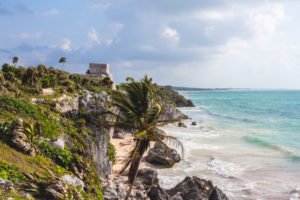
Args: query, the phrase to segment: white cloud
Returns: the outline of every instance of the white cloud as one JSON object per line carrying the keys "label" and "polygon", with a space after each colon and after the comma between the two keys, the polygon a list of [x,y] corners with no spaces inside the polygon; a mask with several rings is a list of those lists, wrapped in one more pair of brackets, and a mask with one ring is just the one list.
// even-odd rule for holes
{"label": "white cloud", "polygon": [[168,27],[165,27],[162,33],[162,37],[174,40],[175,41],[179,41],[180,38],[177,31],[176,30],[171,28],[172,27],[166,26]]}
{"label": "white cloud", "polygon": [[283,5],[279,4],[266,4],[262,6],[255,9],[249,10],[247,11],[247,15],[248,15],[246,20],[245,23],[248,27],[254,34],[257,39],[261,41],[267,40],[267,39],[275,34],[277,26],[283,21],[286,19],[285,10]]}
{"label": "white cloud", "polygon": [[237,13],[235,11],[231,11],[215,10],[203,10],[205,11],[196,12],[191,15],[192,18],[206,20],[211,20],[220,21],[230,19],[237,16]]}
{"label": "white cloud", "polygon": [[46,11],[42,14],[45,16],[52,16],[57,15],[61,12],[58,11],[60,10],[54,9]]}
{"label": "white cloud", "polygon": [[106,39],[106,43],[108,46],[112,44],[113,42],[113,40],[112,39],[108,39],[107,41]]}
{"label": "white cloud", "polygon": [[64,38],[62,44],[61,45],[61,49],[65,51],[71,51],[72,50],[71,47],[71,40],[67,38]]}
{"label": "white cloud", "polygon": [[88,33],[88,39],[92,42],[97,43],[95,44],[100,44],[100,41],[97,33],[95,29],[96,28],[91,28]]}

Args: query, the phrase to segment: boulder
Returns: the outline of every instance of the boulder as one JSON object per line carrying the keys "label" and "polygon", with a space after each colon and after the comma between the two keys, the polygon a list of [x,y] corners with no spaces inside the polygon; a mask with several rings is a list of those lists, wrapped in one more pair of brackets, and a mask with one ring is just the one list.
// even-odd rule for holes
{"label": "boulder", "polygon": [[141,168],[143,169],[139,169],[138,172],[136,179],[135,185],[137,186],[139,185],[143,185],[146,189],[151,187],[152,186],[156,184],[158,184],[158,177],[157,179],[158,174],[156,170],[151,168]]}
{"label": "boulder", "polygon": [[221,190],[216,187],[214,187],[211,181],[204,180],[194,176],[190,177],[188,176],[181,182],[171,189],[166,191],[169,195],[169,196],[173,197],[175,195],[180,195],[180,197],[184,200],[201,200],[205,199],[214,200],[229,200],[226,196]]}
{"label": "boulder", "polygon": [[211,194],[209,198],[209,200],[228,200],[227,196],[221,191],[223,190],[218,189],[220,188],[215,187]]}
{"label": "boulder", "polygon": [[197,125],[196,121],[193,121],[191,124],[191,125],[196,126]]}
{"label": "boulder", "polygon": [[162,165],[166,167],[171,167],[176,163],[180,162],[181,159],[180,156],[175,149],[170,148],[166,147],[162,144],[158,142],[156,142],[153,148],[150,149],[147,156],[145,157],[146,161],[152,164],[157,164]]}
{"label": "boulder", "polygon": [[126,135],[126,132],[118,128],[115,128],[113,135],[113,138],[124,139],[125,139]]}
{"label": "boulder", "polygon": [[0,190],[3,190],[7,192],[14,192],[13,184],[12,182],[8,180],[4,180],[0,178]]}
{"label": "boulder", "polygon": [[148,198],[149,196],[150,200],[170,200],[170,196],[158,185],[153,187],[149,190],[148,194]]}
{"label": "boulder", "polygon": [[58,137],[52,142],[50,142],[50,145],[56,147],[61,148],[59,149],[64,149],[65,145],[65,141],[63,137]]}
{"label": "boulder", "polygon": [[63,176],[62,177],[62,178],[66,183],[75,187],[80,186],[82,188],[84,188],[84,182],[80,179],[74,176],[72,176],[67,174]]}
{"label": "boulder", "polygon": [[188,128],[187,127],[183,122],[178,122],[178,127]]}

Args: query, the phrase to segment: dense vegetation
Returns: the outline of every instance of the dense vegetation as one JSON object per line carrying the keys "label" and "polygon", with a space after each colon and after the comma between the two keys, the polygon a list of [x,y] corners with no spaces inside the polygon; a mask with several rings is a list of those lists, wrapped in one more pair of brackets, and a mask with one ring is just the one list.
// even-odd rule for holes
{"label": "dense vegetation", "polygon": [[42,88],[53,88],[57,94],[69,93],[71,94],[83,89],[94,91],[99,91],[104,88],[112,88],[113,82],[107,77],[103,79],[93,78],[86,76],[78,74],[71,74],[65,71],[59,70],[52,67],[46,67],[45,65],[41,64],[36,67],[31,66],[27,68],[21,66],[19,67],[12,66],[8,64],[4,64],[0,73],[0,93],[10,92],[15,94],[16,96],[21,97],[38,95],[42,94]]}
{"label": "dense vegetation", "polygon": [[[104,119],[105,124],[117,126],[130,131],[135,130],[139,133],[135,135],[136,146],[124,169],[130,166],[129,178],[131,185],[133,185],[141,157],[149,146],[150,141],[157,141],[164,144],[161,138],[176,139],[158,132],[157,126],[168,122],[159,122],[159,116],[163,113],[162,101],[174,104],[168,96],[169,92],[164,88],[152,83],[151,79],[145,78],[138,82],[129,78],[129,82],[118,86],[119,90],[112,90],[113,82],[108,77],[101,79],[67,72],[40,64],[36,67],[15,67],[19,59],[15,56],[13,60],[14,65],[4,64],[0,73],[0,178],[12,182],[16,191],[9,194],[0,189],[0,198],[12,197],[16,199],[23,199],[22,195],[17,192],[26,192],[36,199],[103,199],[101,185],[92,159],[87,154],[87,137],[93,141],[95,137],[92,128],[104,122],[98,113],[90,113],[81,105],[76,113],[62,113],[56,106],[60,103],[57,99],[66,95],[72,97],[84,95],[84,90],[95,92],[107,91],[111,96],[112,100],[110,105],[118,107],[120,111],[119,116],[112,113],[117,120],[112,124]],[[84,188],[65,185],[61,177],[67,174],[76,176],[85,182]],[[116,150],[112,144],[108,142],[107,158],[114,164],[116,160]],[[53,141],[59,137],[67,138],[72,145],[67,145],[63,148],[53,146]],[[54,92],[46,95],[42,92],[46,87]],[[63,56],[59,61],[63,66],[66,60]],[[43,99],[37,104],[36,99]],[[95,116],[100,119],[95,121]]]}
{"label": "dense vegetation", "polygon": [[[83,90],[87,90],[93,92],[109,91],[114,83],[108,78],[91,78],[87,76],[77,74],[73,74],[51,67],[47,67],[41,64],[36,67],[31,66],[27,68],[12,66],[8,64],[3,64],[0,74],[0,178],[11,181],[17,191],[10,193],[5,192],[0,189],[0,199],[5,198],[12,197],[16,199],[25,199],[19,192],[28,192],[33,198],[40,199],[103,199],[99,179],[94,167],[92,159],[87,156],[86,149],[86,141],[85,137],[92,134],[89,125],[91,121],[87,112],[84,108],[79,108],[77,115],[66,115],[61,113],[55,107],[58,98],[64,94],[70,96],[81,95]],[[59,184],[62,183],[60,177],[65,174],[78,175],[79,173],[85,185],[84,191],[82,188]],[[62,149],[51,145],[52,139],[63,135],[70,140],[73,146]],[[107,157],[115,163],[115,151],[114,146],[110,144]],[[44,88],[51,88],[55,93],[46,96],[42,93]],[[43,99],[42,103],[33,103],[32,98]],[[12,61],[16,66],[18,59],[16,56]],[[64,64],[65,58],[59,61]]]}

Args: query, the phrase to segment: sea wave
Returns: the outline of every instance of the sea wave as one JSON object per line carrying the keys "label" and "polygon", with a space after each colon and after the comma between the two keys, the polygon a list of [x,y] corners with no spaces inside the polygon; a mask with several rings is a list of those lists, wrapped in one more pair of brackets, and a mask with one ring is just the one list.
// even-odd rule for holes
{"label": "sea wave", "polygon": [[[221,114],[211,111],[208,107],[202,106],[198,106],[199,111],[202,111],[211,116],[224,119],[229,120],[241,122],[250,123],[257,123],[257,121],[255,120],[243,117],[239,117],[241,118],[228,114]],[[195,112],[195,110],[190,110],[187,112]]]}
{"label": "sea wave", "polygon": [[216,159],[212,157],[209,163],[208,162],[209,171],[224,178],[236,178],[236,175],[240,173],[245,170],[243,168],[233,163],[227,162],[220,160]]}
{"label": "sea wave", "polygon": [[292,154],[292,152],[286,148],[279,145],[275,144],[269,142],[255,137],[249,136],[245,136],[243,137],[247,142],[258,145],[265,147],[271,148],[275,150],[279,151],[286,154]]}
{"label": "sea wave", "polygon": [[285,147],[275,144],[269,142],[255,137],[249,136],[244,136],[244,139],[248,142],[253,144],[260,145],[260,146],[270,148],[280,152],[284,154],[290,159],[294,161],[300,161],[300,155],[296,154],[296,152],[294,152],[289,149],[288,149]]}

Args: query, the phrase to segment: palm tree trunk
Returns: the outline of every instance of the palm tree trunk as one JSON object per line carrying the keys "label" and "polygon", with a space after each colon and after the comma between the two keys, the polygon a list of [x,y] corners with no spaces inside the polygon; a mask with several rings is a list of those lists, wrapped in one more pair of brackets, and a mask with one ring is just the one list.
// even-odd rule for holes
{"label": "palm tree trunk", "polygon": [[[131,193],[133,186],[135,183],[136,178],[138,171],[137,169],[134,173],[133,180],[133,181],[130,185],[129,190],[128,190],[126,195],[125,200],[129,200],[128,199]],[[140,163],[142,156],[141,156],[138,161],[137,168],[139,168]]]}
{"label": "palm tree trunk", "polygon": [[126,195],[125,200],[128,200],[129,197],[136,179],[136,178],[138,171],[141,160],[146,150],[148,149],[150,142],[149,140],[143,140],[140,145],[139,149],[138,150],[138,154],[135,161],[133,161],[130,167],[129,173],[128,176],[130,184],[129,190],[128,190]]}

